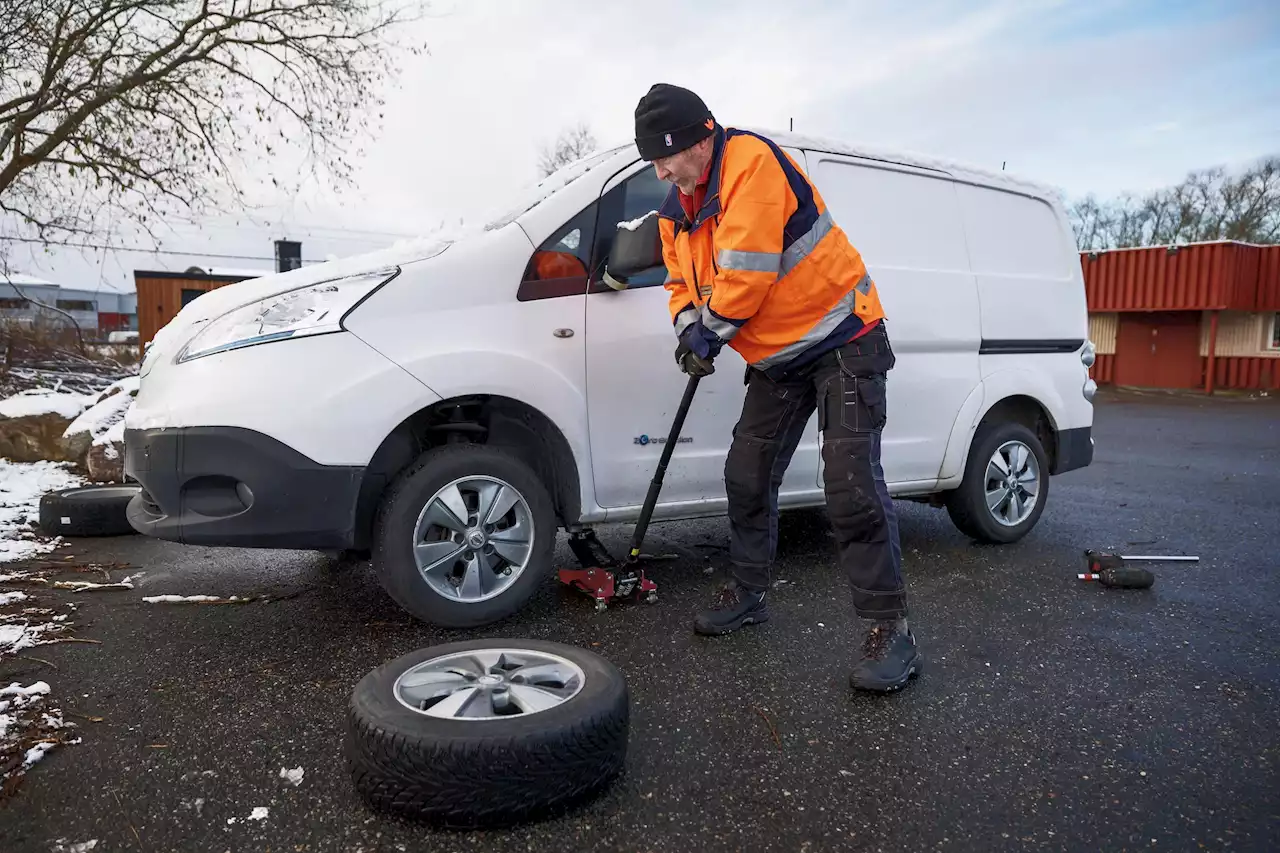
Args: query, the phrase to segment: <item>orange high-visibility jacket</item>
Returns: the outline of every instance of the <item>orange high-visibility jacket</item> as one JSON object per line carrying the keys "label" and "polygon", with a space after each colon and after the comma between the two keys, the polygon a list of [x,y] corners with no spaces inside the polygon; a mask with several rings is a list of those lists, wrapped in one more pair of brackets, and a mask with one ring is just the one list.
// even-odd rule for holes
{"label": "orange high-visibility jacket", "polygon": [[727,342],[751,365],[775,375],[852,339],[864,326],[885,318],[881,302],[861,256],[834,221],[818,191],[787,154],[771,141],[753,133],[717,126],[707,195],[692,222],[687,217],[673,185],[658,214],[674,330],[702,357],[714,357]]}

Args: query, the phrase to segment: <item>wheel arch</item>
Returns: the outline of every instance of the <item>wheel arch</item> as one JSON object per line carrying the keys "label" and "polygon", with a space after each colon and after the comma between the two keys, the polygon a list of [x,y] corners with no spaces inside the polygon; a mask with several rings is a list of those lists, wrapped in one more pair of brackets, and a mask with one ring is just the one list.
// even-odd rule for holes
{"label": "wheel arch", "polygon": [[366,469],[357,503],[354,538],[359,551],[370,547],[374,520],[383,494],[396,477],[425,451],[444,444],[471,443],[512,449],[539,475],[551,496],[557,517],[563,526],[575,524],[581,516],[582,504],[580,468],[567,437],[555,422],[536,407],[515,398],[491,394],[473,394],[442,399],[405,418],[382,442],[374,453]]}
{"label": "wheel arch", "polygon": [[1008,369],[989,374],[974,390],[962,406],[953,426],[940,473],[941,480],[957,481],[963,477],[974,439],[979,429],[987,423],[1010,421],[1024,424],[1040,439],[1051,467],[1055,466],[1058,453],[1057,439],[1058,421],[1053,412],[1063,410],[1063,402],[1053,387],[1030,370]]}

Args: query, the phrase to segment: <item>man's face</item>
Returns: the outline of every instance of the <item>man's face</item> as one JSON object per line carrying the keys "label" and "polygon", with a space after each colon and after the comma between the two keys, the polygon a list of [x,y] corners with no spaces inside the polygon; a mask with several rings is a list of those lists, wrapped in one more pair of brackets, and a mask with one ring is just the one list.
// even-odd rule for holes
{"label": "man's face", "polygon": [[685,195],[692,195],[710,157],[712,141],[709,139],[701,141],[690,148],[668,157],[652,160],[658,179],[675,184]]}

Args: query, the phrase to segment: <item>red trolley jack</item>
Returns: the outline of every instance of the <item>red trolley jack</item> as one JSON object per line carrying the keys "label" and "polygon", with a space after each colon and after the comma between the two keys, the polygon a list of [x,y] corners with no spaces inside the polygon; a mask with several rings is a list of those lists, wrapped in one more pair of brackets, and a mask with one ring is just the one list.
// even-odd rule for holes
{"label": "red trolley jack", "polygon": [[662,486],[663,479],[700,380],[699,376],[690,376],[673,422],[633,534],[630,550],[621,563],[610,555],[591,530],[571,532],[569,544],[582,569],[560,569],[558,574],[560,582],[580,591],[594,599],[597,612],[605,610],[611,601],[633,599],[652,604],[657,601],[657,586],[646,577],[642,565],[641,546]]}

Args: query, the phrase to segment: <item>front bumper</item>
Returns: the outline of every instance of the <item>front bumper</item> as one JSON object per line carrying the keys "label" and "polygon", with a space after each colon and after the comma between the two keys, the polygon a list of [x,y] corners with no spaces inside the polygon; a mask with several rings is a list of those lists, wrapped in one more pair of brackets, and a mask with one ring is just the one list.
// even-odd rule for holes
{"label": "front bumper", "polygon": [[1055,475],[1085,467],[1091,464],[1095,447],[1091,435],[1091,426],[1058,431],[1056,436],[1057,448],[1055,462],[1050,473]]}
{"label": "front bumper", "polygon": [[128,504],[129,523],[141,534],[185,544],[288,549],[342,549],[356,547],[357,512],[364,468],[321,465],[279,441],[256,431],[235,427],[187,427],[125,431],[125,474],[142,485],[142,492]]}

